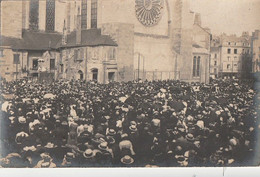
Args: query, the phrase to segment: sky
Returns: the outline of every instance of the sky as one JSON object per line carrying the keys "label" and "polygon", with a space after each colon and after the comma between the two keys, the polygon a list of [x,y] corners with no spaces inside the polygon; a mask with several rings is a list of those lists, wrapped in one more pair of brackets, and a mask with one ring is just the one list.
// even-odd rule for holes
{"label": "sky", "polygon": [[227,34],[234,34],[241,35],[242,31],[247,31],[251,34],[256,29],[260,29],[260,0],[191,0],[191,9],[192,11],[201,13],[202,26],[210,28],[212,33],[217,35],[223,32]]}

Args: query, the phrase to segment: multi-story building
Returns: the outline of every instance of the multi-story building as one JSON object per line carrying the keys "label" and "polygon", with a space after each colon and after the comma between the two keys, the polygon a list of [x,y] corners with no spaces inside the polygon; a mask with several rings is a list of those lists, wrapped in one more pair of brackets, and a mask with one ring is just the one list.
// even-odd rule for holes
{"label": "multi-story building", "polygon": [[211,42],[210,53],[210,78],[214,79],[218,78],[220,65],[220,41],[219,37],[215,36],[214,36]]}
{"label": "multi-story building", "polygon": [[40,76],[52,77],[54,79],[62,78],[67,79],[94,79],[100,82],[106,83],[110,80],[127,81],[139,78],[151,80],[162,79],[177,79],[187,81],[209,82],[209,51],[210,33],[198,24],[194,24],[194,19],[198,18],[195,13],[190,12],[189,0],[141,0],[129,1],[107,0],[30,0],[26,1],[4,0],[1,4],[1,34],[6,40],[1,44],[4,54],[8,48],[10,54],[1,58],[5,64],[0,66],[3,70],[1,77],[8,75],[7,68],[11,69],[9,73],[11,80],[26,75],[32,78],[41,78]]}
{"label": "multi-story building", "polygon": [[210,70],[210,46],[212,37],[210,31],[211,30],[207,28],[203,28],[201,25],[201,19],[200,14],[196,13],[195,14],[194,19],[193,32],[193,37],[192,54],[193,59],[192,76],[194,81],[209,83],[210,74],[209,72]]}
{"label": "multi-story building", "polygon": [[253,32],[252,37],[251,46],[252,62],[252,72],[255,73],[259,73],[260,71],[260,30],[255,30],[255,32]]}
{"label": "multi-story building", "polygon": [[220,47],[220,59],[219,76],[223,78],[231,77],[235,77],[237,78],[242,76],[242,74],[245,70],[244,66],[243,66],[245,58],[247,58],[250,53],[250,38],[249,33],[245,32],[241,35],[243,36],[238,37],[235,35],[230,35],[222,34],[220,37],[221,44]]}

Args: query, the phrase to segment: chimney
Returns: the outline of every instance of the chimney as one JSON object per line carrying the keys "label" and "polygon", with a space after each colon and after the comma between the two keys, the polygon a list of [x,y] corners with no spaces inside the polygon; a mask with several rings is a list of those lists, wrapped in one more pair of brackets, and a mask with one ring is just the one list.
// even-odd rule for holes
{"label": "chimney", "polygon": [[77,23],[76,32],[76,44],[79,44],[77,45],[81,44],[81,18],[80,11],[80,7],[78,7]]}
{"label": "chimney", "polygon": [[66,21],[64,20],[63,32],[62,41],[62,45],[66,45],[67,43],[67,32],[66,25]]}
{"label": "chimney", "polygon": [[200,26],[201,26],[201,17],[200,13],[196,13],[195,15],[194,24],[196,24]]}

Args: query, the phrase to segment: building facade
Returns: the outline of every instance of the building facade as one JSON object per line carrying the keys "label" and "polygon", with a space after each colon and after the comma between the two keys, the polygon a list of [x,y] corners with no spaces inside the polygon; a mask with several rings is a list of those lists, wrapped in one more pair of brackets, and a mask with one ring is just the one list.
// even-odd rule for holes
{"label": "building facade", "polygon": [[221,67],[220,62],[220,41],[219,37],[215,36],[214,36],[211,42],[210,53],[210,78],[215,79],[219,77],[220,65]]}
{"label": "building facade", "polygon": [[[136,79],[158,80],[173,79],[177,79],[186,81],[205,82],[209,82],[209,53],[210,33],[202,27],[200,23],[195,23],[198,18],[197,14],[190,11],[189,0],[136,0],[132,1],[104,0],[30,0],[28,1],[1,1],[1,35],[23,41],[19,47],[10,46],[10,49],[25,53],[23,56],[27,58],[27,69],[28,76],[38,78],[41,73],[53,73],[54,80],[59,78],[68,79],[83,79],[90,80],[94,79],[100,82],[105,83],[113,80],[118,81],[128,81]],[[30,41],[34,38],[28,36],[30,32],[44,36],[44,44],[41,44],[41,37],[38,36],[40,40]],[[32,65],[43,65],[46,61],[50,67],[40,67],[40,71],[36,70]],[[29,42],[36,46],[22,47]],[[16,11],[11,16],[10,11]],[[36,63],[37,57],[40,62]],[[27,34],[28,39],[24,38]],[[91,38],[92,35],[97,38]]]}
{"label": "building facade", "polygon": [[255,32],[253,32],[252,37],[251,45],[252,61],[252,72],[255,73],[259,73],[260,71],[260,30],[255,30]]}
{"label": "building facade", "polygon": [[220,46],[220,59],[219,76],[223,78],[231,77],[235,77],[237,78],[241,77],[242,74],[244,70],[243,65],[245,59],[250,53],[250,38],[249,34],[245,32],[241,35],[243,36],[238,37],[235,35],[231,35],[229,36],[224,34],[220,36],[221,45]]}

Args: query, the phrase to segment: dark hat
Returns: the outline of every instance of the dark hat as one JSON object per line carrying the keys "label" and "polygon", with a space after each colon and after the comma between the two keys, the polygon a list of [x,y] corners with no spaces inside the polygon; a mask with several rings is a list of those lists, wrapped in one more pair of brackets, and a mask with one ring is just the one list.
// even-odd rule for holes
{"label": "dark hat", "polygon": [[175,157],[178,163],[181,163],[186,160],[184,156],[182,155],[176,155],[176,157]]}
{"label": "dark hat", "polygon": [[121,157],[121,161],[123,164],[127,164],[128,165],[133,163],[134,161],[134,159],[128,155],[125,155],[122,159]]}

